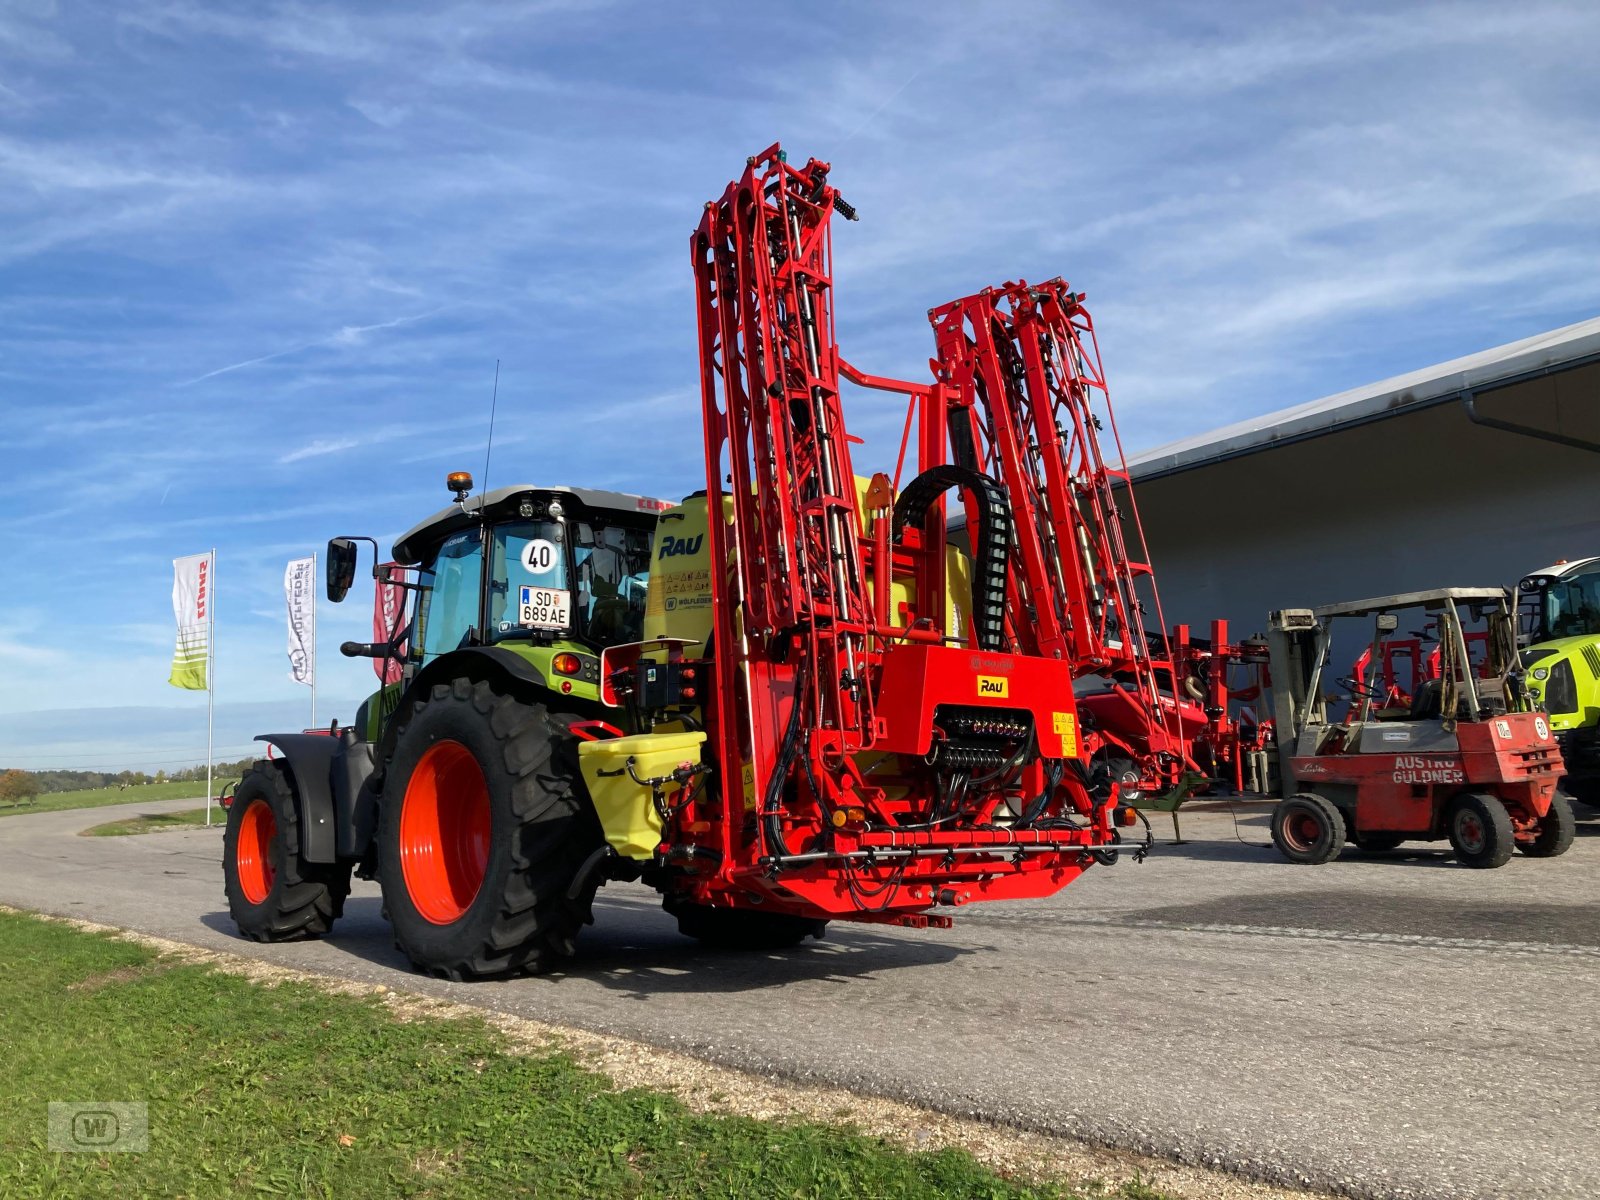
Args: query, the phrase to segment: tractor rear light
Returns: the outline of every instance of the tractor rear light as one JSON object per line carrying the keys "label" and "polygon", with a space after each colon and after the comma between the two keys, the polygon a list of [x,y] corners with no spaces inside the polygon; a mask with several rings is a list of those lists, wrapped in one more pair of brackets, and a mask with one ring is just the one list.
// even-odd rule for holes
{"label": "tractor rear light", "polygon": [[568,652],[564,652],[554,655],[552,662],[553,669],[559,674],[566,675],[576,675],[580,672],[582,664],[578,655]]}
{"label": "tractor rear light", "polygon": [[833,825],[837,828],[843,828],[849,825],[863,825],[866,820],[866,814],[864,808],[853,806],[845,806],[834,810],[831,818]]}
{"label": "tractor rear light", "polygon": [[560,685],[560,691],[564,694],[571,694],[573,687],[571,680],[563,680]]}
{"label": "tractor rear light", "polygon": [[683,698],[693,700],[696,696],[696,689],[692,686],[685,686],[680,689],[680,693]]}
{"label": "tractor rear light", "polygon": [[1124,806],[1117,809],[1116,820],[1118,825],[1126,827],[1135,825],[1138,820],[1137,810],[1131,806]]}

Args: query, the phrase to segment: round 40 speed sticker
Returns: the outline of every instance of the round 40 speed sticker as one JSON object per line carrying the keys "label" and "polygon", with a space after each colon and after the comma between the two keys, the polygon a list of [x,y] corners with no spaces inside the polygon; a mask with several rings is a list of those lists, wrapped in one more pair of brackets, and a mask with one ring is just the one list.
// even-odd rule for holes
{"label": "round 40 speed sticker", "polygon": [[1537,736],[1542,740],[1548,739],[1549,735],[1549,729],[1544,717],[1541,715],[1536,717],[1534,724],[1534,728]]}
{"label": "round 40 speed sticker", "polygon": [[560,552],[556,543],[547,539],[532,539],[526,543],[522,551],[521,560],[524,567],[529,573],[536,575],[545,575],[555,570],[560,562]]}

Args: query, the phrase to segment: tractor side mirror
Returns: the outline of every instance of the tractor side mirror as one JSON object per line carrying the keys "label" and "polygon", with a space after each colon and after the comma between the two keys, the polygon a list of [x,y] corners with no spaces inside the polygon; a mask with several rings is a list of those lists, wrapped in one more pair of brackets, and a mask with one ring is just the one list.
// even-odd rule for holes
{"label": "tractor side mirror", "polygon": [[345,598],[354,582],[357,568],[358,550],[354,540],[340,537],[329,540],[326,553],[326,592],[328,600],[333,603],[339,603]]}
{"label": "tractor side mirror", "polygon": [[1390,613],[1382,613],[1377,616],[1376,621],[1377,630],[1381,633],[1391,633],[1397,630],[1399,622],[1398,615]]}

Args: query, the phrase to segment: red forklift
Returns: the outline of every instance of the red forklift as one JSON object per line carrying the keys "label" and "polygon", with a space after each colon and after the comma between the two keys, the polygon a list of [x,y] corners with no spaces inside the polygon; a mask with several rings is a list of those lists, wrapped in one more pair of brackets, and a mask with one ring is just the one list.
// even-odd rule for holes
{"label": "red forklift", "polygon": [[[1448,840],[1459,862],[1473,868],[1502,867],[1517,849],[1529,857],[1555,857],[1569,849],[1575,832],[1571,801],[1556,788],[1565,768],[1546,716],[1535,709],[1523,685],[1516,649],[1515,601],[1500,588],[1447,588],[1272,613],[1268,636],[1281,797],[1271,822],[1274,845],[1292,862],[1317,865],[1335,859],[1348,840],[1364,851],[1389,851],[1408,841]],[[1436,665],[1398,705],[1394,685],[1384,675],[1385,652],[1407,610],[1420,610],[1437,639]],[[1371,620],[1370,652],[1361,655],[1356,672],[1335,681],[1342,694],[1325,690],[1336,642],[1346,647],[1353,622]],[[1344,719],[1331,719],[1328,710],[1347,698]],[[1464,631],[1463,610],[1481,632]]]}

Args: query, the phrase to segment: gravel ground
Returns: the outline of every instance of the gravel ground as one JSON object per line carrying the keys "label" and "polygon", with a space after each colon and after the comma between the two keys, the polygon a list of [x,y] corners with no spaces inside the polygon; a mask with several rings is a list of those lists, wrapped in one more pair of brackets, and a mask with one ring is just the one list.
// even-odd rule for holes
{"label": "gravel ground", "polygon": [[1151,862],[1098,869],[1050,901],[974,907],[946,933],[835,925],[826,941],[777,955],[713,954],[680,938],[643,888],[608,887],[571,969],[548,977],[459,985],[411,975],[392,948],[373,884],[359,884],[336,934],[324,942],[262,947],[235,938],[222,906],[215,831],[174,832],[127,839],[77,839],[76,829],[122,814],[108,809],[0,821],[0,902],[89,919],[288,967],[411,991],[515,1018],[621,1039],[752,1076],[886,1100],[959,1119],[1226,1171],[1243,1179],[1371,1197],[1577,1197],[1600,1194],[1594,1001],[1600,990],[1600,826],[1584,824],[1573,852],[1558,861],[1515,860],[1501,871],[1466,871],[1437,848],[1342,859],[1322,868],[1291,867],[1268,849],[1260,816],[1185,815],[1186,844],[1172,845],[1169,825]]}

